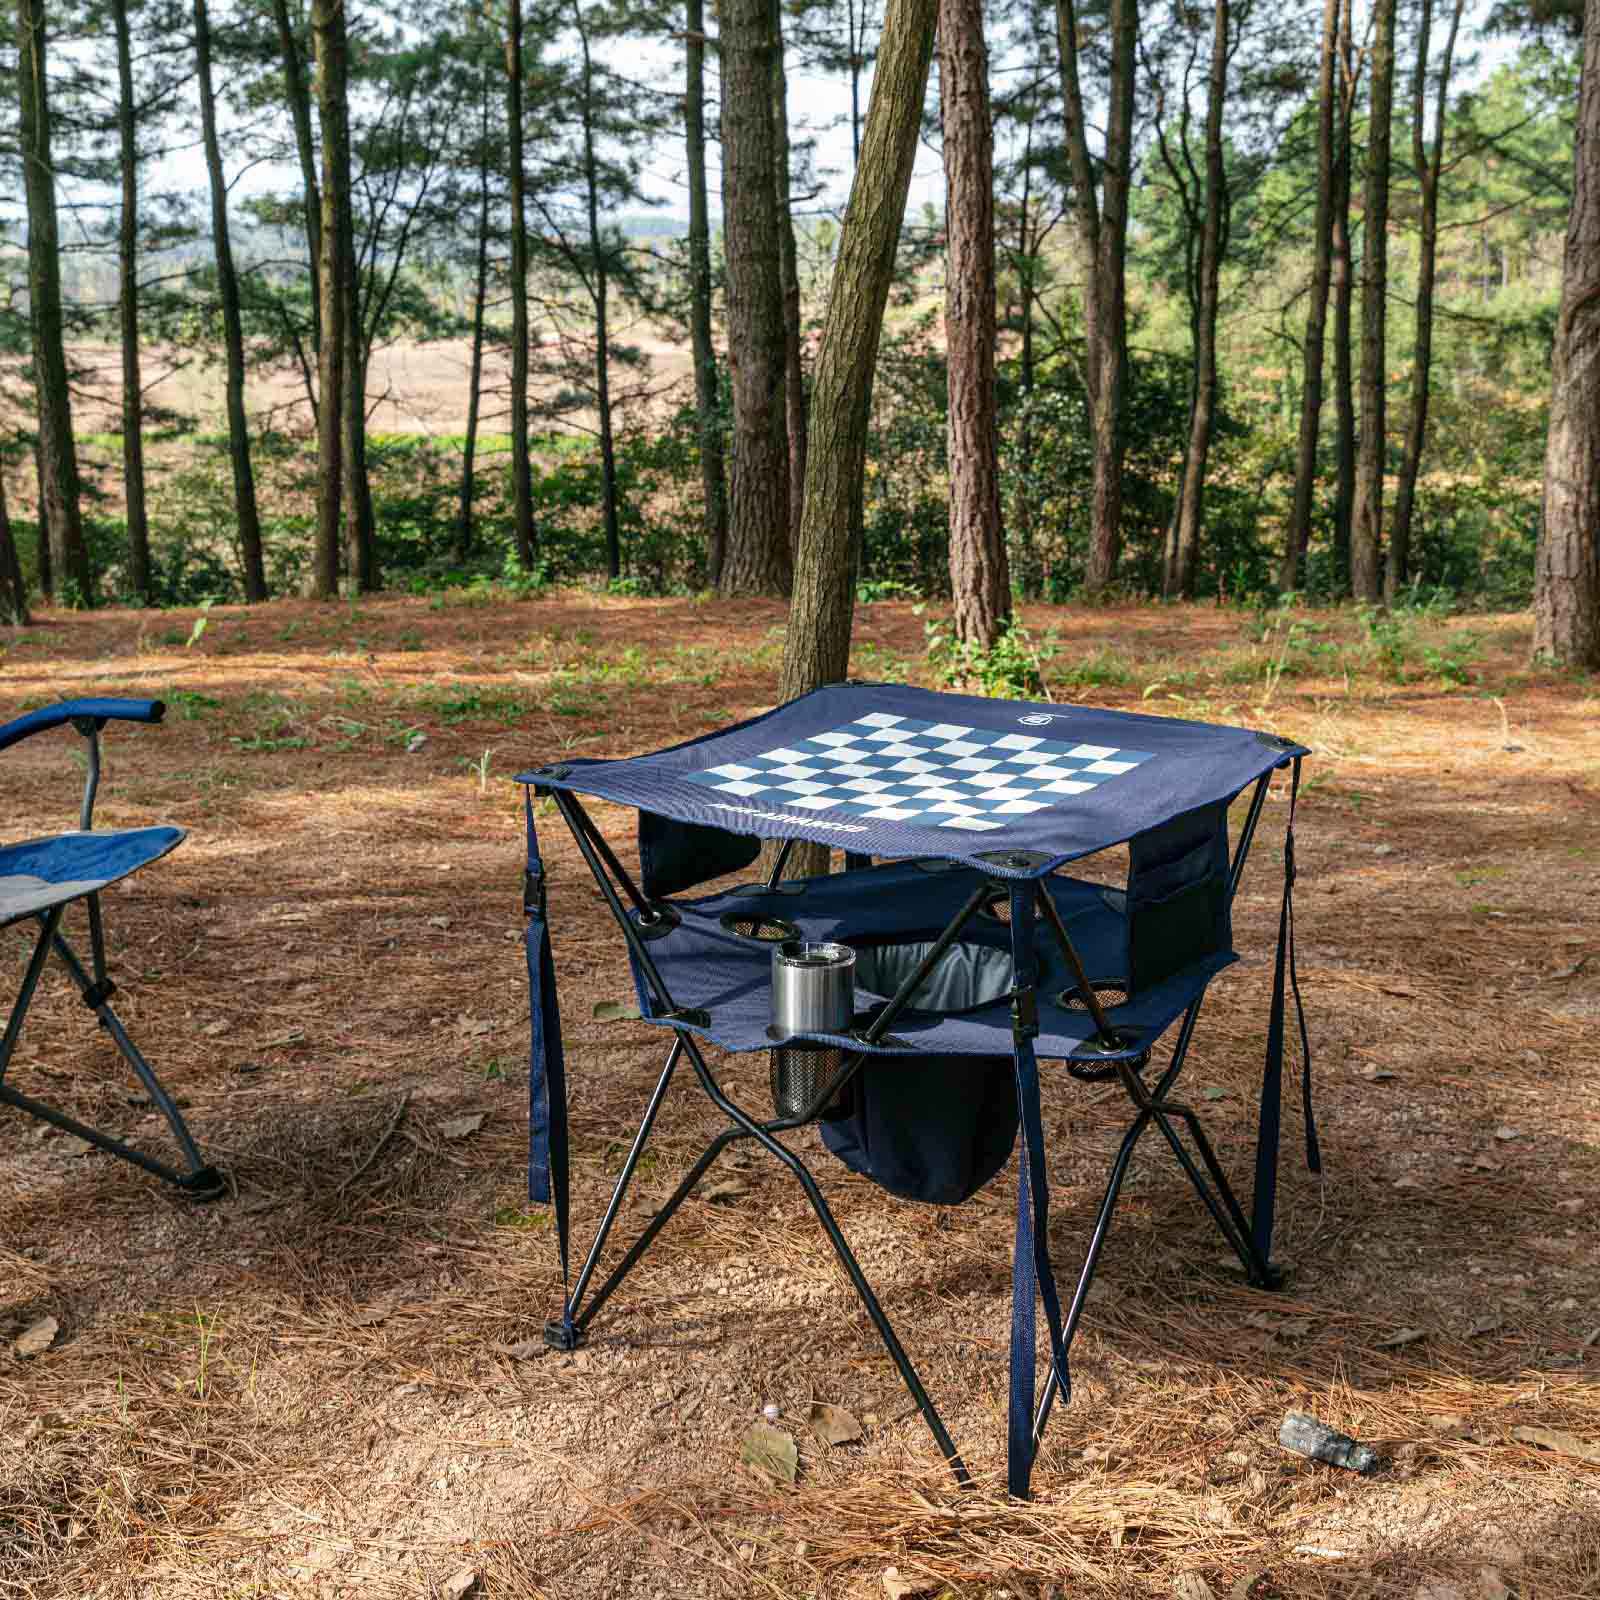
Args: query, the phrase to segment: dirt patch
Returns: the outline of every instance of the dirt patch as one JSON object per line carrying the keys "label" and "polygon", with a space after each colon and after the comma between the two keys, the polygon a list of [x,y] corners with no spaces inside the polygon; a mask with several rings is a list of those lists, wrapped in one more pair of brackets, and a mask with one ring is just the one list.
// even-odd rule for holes
{"label": "dirt patch", "polygon": [[[237,1193],[202,1209],[8,1111],[0,1232],[0,1592],[31,1596],[426,1595],[469,1567],[486,1595],[881,1595],[884,1568],[963,1594],[1167,1594],[1466,1595],[1591,1595],[1600,1579],[1600,1467],[1513,1434],[1528,1427],[1600,1444],[1600,1321],[1591,1219],[1600,1196],[1600,938],[1592,918],[1600,850],[1595,685],[1524,671],[1525,618],[1433,624],[1394,681],[1348,617],[1317,616],[1299,645],[1216,609],[1037,610],[1029,626],[1067,641],[1046,669],[1058,697],[1273,727],[1312,745],[1299,829],[1301,964],[1317,1053],[1326,1181],[1311,1180],[1287,1137],[1280,1242],[1294,1277],[1278,1296],[1242,1288],[1176,1166],[1142,1146],[1075,1353],[1076,1397],[1053,1420],[1029,1507],[1002,1498],[1012,1174],[949,1213],[895,1202],[799,1140],[982,1486],[959,1496],[798,1193],[764,1160],[736,1157],[732,1202],[690,1201],[572,1356],[526,1352],[561,1292],[547,1215],[524,1197],[527,996],[520,944],[520,796],[508,776],[552,755],[640,751],[765,708],[776,694],[781,608],[563,595],[513,604],[460,597],[216,610],[191,648],[192,615],[47,613],[35,630],[0,635],[0,716],[73,693],[163,695],[172,707],[163,729],[110,729],[101,821],[182,823],[186,846],[107,897],[118,1003]],[[630,997],[626,965],[584,871],[553,820],[544,830],[572,1085],[576,1217],[585,1244],[663,1056],[653,1029],[592,1018],[595,1002]],[[1187,1078],[1232,1172],[1246,1173],[1269,981],[1283,807],[1272,806],[1236,914],[1245,961],[1209,998]],[[131,1135],[160,1136],[79,1004],[51,980],[22,1039],[11,1081]],[[1054,1256],[1074,1270],[1125,1118],[1113,1093],[1061,1082],[1049,1096]],[[73,737],[60,732],[0,757],[5,838],[45,833],[76,815]],[[717,1126],[702,1098],[677,1085],[625,1216],[637,1228]],[[1273,1441],[1285,1409],[1307,1409],[1383,1448],[1389,1468],[1363,1481],[1284,1455]],[[854,675],[920,678],[923,618],[899,604],[860,611]],[[739,1468],[739,1438],[770,1402],[800,1438],[799,1487],[775,1491]],[[820,1399],[865,1421],[862,1442],[825,1448],[794,1424]],[[10,1341],[46,1314],[61,1325],[47,1354],[17,1361]],[[758,1104],[765,1060],[727,1062],[731,1089]],[[1450,638],[1478,635],[1464,684],[1449,681]],[[22,936],[0,930],[8,974],[21,969]],[[625,846],[629,819],[601,805],[599,822]]]}

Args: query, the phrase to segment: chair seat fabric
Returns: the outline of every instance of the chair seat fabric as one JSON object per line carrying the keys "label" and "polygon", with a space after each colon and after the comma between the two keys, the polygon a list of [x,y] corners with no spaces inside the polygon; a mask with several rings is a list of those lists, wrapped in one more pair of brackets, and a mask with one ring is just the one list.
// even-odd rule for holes
{"label": "chair seat fabric", "polygon": [[185,830],[169,825],[128,830],[74,832],[0,846],[0,927],[107,887],[169,853],[186,837]]}

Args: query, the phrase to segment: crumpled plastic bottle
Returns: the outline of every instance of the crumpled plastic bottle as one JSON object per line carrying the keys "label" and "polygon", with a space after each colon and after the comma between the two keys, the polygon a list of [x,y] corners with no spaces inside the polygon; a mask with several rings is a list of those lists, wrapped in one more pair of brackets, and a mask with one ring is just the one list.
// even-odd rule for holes
{"label": "crumpled plastic bottle", "polygon": [[1286,1414],[1280,1430],[1279,1441],[1284,1448],[1318,1461],[1366,1475],[1375,1470],[1379,1459],[1376,1451],[1306,1414],[1291,1412]]}

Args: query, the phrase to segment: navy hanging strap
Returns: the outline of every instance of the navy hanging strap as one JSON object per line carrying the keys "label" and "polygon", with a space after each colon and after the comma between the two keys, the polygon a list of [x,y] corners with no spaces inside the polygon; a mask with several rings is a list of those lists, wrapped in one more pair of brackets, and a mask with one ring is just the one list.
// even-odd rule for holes
{"label": "navy hanging strap", "polygon": [[1295,958],[1293,888],[1296,875],[1294,827],[1302,758],[1293,759],[1289,810],[1284,849],[1284,881],[1259,1120],[1252,1233],[1254,1245],[1264,1262],[1269,1262],[1275,1218],[1287,994],[1293,994],[1302,1055],[1302,1093],[1308,1168],[1315,1174],[1322,1170],[1313,1110],[1310,1047]]}
{"label": "navy hanging strap", "polygon": [[525,789],[527,848],[524,894],[531,1025],[528,1184],[531,1203],[552,1204],[563,1280],[563,1308],[560,1322],[549,1331],[564,1349],[575,1346],[576,1335],[571,1316],[569,1276],[569,1152],[564,1058],[553,960],[548,929],[545,875],[533,818],[533,789]]}
{"label": "navy hanging strap", "polygon": [[1048,1188],[1045,1163],[1038,1067],[1032,1041],[1038,1030],[1034,944],[1034,885],[1030,882],[1012,885],[1010,910],[1014,981],[1014,1058],[1018,1112],[1022,1137],[1019,1150],[1018,1203],[1014,1249],[1008,1440],[1008,1491],[1016,1497],[1027,1498],[1036,1450],[1033,1434],[1035,1398],[1036,1332],[1036,1297],[1043,1300],[1051,1341],[1052,1358],[1064,1400],[1070,1400],[1070,1376],[1063,1337],[1060,1306],[1048,1249]]}

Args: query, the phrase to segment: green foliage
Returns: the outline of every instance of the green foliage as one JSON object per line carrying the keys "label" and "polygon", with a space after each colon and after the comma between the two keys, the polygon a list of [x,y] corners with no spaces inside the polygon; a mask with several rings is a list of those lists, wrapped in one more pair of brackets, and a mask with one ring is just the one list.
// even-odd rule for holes
{"label": "green foliage", "polygon": [[947,623],[932,621],[925,625],[928,660],[942,684],[997,698],[1038,698],[1046,695],[1044,668],[1057,654],[1053,640],[1038,645],[1023,626],[1010,622],[989,648],[958,640]]}

